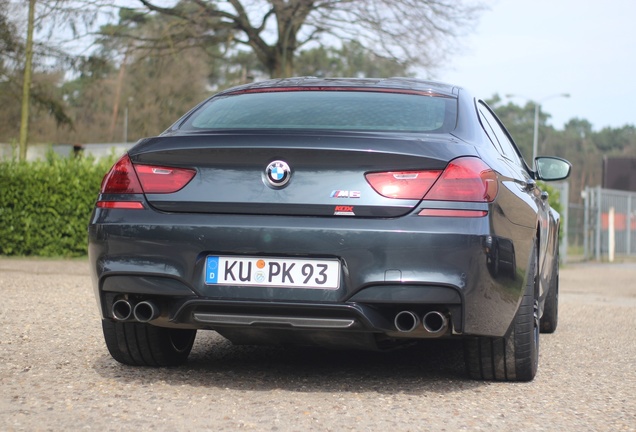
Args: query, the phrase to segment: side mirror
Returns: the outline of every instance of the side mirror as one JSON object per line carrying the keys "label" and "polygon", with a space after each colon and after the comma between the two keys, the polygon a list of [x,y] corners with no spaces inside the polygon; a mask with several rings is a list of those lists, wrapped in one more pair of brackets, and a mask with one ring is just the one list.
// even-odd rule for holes
{"label": "side mirror", "polygon": [[536,180],[553,181],[566,179],[569,175],[572,167],[570,163],[563,159],[555,157],[535,157],[536,175]]}

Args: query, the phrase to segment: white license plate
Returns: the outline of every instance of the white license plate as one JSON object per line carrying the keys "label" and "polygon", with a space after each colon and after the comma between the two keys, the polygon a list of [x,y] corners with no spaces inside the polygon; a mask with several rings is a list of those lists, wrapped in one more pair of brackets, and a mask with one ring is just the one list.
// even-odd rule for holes
{"label": "white license plate", "polygon": [[207,256],[205,265],[206,277],[206,285],[228,285],[278,287],[323,289],[335,289],[339,288],[340,270],[340,264],[338,260],[293,259],[283,258],[241,257],[223,256]]}

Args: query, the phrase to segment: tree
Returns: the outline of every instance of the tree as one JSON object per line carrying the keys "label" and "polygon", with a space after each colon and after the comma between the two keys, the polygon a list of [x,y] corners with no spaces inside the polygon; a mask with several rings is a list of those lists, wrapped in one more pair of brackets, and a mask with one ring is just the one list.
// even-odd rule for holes
{"label": "tree", "polygon": [[[36,113],[44,112],[54,120],[58,126],[65,125],[73,126],[67,114],[58,87],[64,77],[60,71],[68,70],[74,59],[64,48],[64,44],[73,42],[82,30],[86,31],[98,13],[94,6],[101,0],[30,0],[26,2],[13,2],[9,0],[0,0],[0,72],[7,89],[0,94],[1,104],[0,109],[11,118],[15,118],[12,111],[16,106],[20,107],[19,120],[9,125],[0,126],[2,132],[12,132],[13,124],[19,124],[19,157],[25,159],[30,138],[31,117]],[[74,35],[70,40],[62,40],[59,34]],[[21,29],[22,16],[27,16],[25,29]],[[68,32],[59,31],[61,22]]]}
{"label": "tree", "polygon": [[360,43],[354,42],[345,42],[341,48],[325,47],[318,47],[300,52],[295,62],[297,75],[306,76],[329,77],[347,76],[365,78],[376,78],[398,76],[412,76],[405,64],[397,62],[392,59],[380,57],[376,54],[367,50]]}
{"label": "tree", "polygon": [[153,0],[139,0],[148,10],[177,18],[193,27],[207,29],[192,38],[205,38],[206,43],[225,44],[229,49],[235,45],[249,47],[272,78],[294,75],[294,61],[299,50],[312,42],[321,45],[327,44],[327,40],[357,41],[369,51],[380,57],[390,58],[405,65],[418,65],[430,71],[452,50],[452,43],[473,24],[482,8],[477,2],[465,0],[228,0],[181,0],[173,7],[161,7]]}
{"label": "tree", "polygon": [[629,149],[636,150],[636,128],[632,125],[627,125],[620,128],[604,128],[596,134],[596,146],[603,152],[621,151],[624,149]]}
{"label": "tree", "polygon": [[[495,111],[498,117],[503,123],[522,153],[526,161],[531,165],[534,128],[534,115],[535,107],[534,103],[530,102],[523,106],[519,106],[511,102],[504,105],[500,96],[496,94],[485,102]],[[551,116],[543,111],[539,111],[539,148],[543,147],[541,144],[545,141],[546,133],[553,128],[546,123]]]}
{"label": "tree", "polygon": [[21,114],[19,146],[19,160],[26,160],[27,148],[28,128],[30,101],[30,93],[32,81],[33,42],[33,38],[35,21],[35,0],[29,0],[28,20],[27,29],[27,36],[25,48],[26,52],[23,79],[23,89],[21,107]]}
{"label": "tree", "polygon": [[19,43],[17,39],[17,35],[18,31],[15,24],[9,20],[9,0],[0,0],[0,72],[4,82],[8,78],[7,75],[6,69],[9,65],[7,63],[12,61],[18,49]]}
{"label": "tree", "polygon": [[[105,25],[99,31],[99,37],[90,56],[79,60],[77,64],[77,76],[63,85],[62,89],[69,112],[75,125],[74,131],[58,135],[59,140],[74,142],[121,142],[159,133],[211,92],[208,86],[211,67],[207,62],[209,58],[196,46],[188,46],[181,34],[191,31],[176,24],[173,17],[156,14],[140,14],[130,9],[121,8],[119,12],[118,22]],[[172,41],[171,44],[157,45],[150,42],[157,40]]]}

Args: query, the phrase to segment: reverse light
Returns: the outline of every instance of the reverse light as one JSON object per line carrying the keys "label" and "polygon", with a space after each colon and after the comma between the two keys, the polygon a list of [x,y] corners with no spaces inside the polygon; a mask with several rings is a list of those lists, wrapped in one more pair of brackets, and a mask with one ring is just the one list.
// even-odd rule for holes
{"label": "reverse light", "polygon": [[152,193],[161,194],[177,192],[187,185],[192,179],[197,171],[190,169],[144,165],[133,165],[141,183],[142,188],[145,193]]}
{"label": "reverse light", "polygon": [[389,172],[369,173],[365,176],[367,181],[377,193],[388,198],[403,199],[415,199],[420,200],[427,192],[440,175],[441,170],[432,170],[428,171],[409,171]]}

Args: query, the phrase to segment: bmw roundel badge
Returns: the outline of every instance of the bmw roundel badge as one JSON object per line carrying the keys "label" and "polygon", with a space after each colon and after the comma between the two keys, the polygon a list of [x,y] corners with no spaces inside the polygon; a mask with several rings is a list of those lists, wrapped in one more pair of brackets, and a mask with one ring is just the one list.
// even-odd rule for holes
{"label": "bmw roundel badge", "polygon": [[288,183],[291,177],[291,171],[289,166],[285,161],[277,160],[272,162],[267,166],[266,171],[266,177],[270,185],[277,187],[281,187]]}

